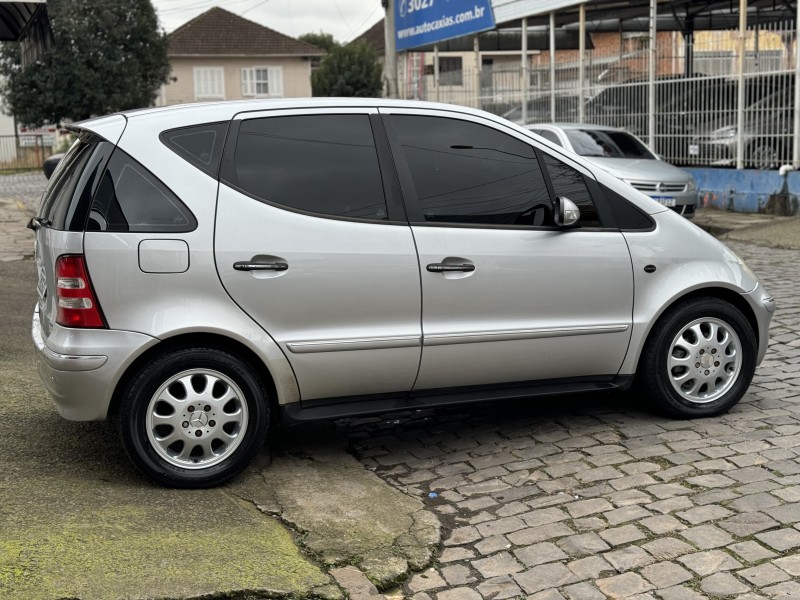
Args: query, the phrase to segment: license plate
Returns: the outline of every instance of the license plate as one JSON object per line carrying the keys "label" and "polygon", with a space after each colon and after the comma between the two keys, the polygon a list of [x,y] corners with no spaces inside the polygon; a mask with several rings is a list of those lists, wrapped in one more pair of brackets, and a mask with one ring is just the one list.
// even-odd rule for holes
{"label": "license plate", "polygon": [[698,156],[700,153],[700,149],[698,144],[690,144],[688,149],[689,151],[689,155],[694,156]]}
{"label": "license plate", "polygon": [[37,290],[41,305],[44,305],[44,301],[46,297],[47,288],[46,283],[46,277],[45,270],[43,266],[39,266],[38,271],[38,277]]}
{"label": "license plate", "polygon": [[676,200],[674,197],[660,196],[653,196],[652,199],[667,207],[676,207]]}

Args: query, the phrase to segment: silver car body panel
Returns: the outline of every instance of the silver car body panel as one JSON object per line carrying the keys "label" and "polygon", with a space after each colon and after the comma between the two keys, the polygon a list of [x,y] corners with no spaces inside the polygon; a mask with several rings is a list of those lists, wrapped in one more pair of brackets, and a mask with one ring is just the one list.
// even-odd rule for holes
{"label": "silver car body panel", "polygon": [[[631,264],[625,240],[618,231],[551,231],[425,227],[413,227],[422,268],[424,349],[416,389],[420,389],[590,375],[616,374],[627,350],[633,299]],[[427,263],[466,262],[474,264],[476,270],[456,276],[425,271]],[[592,294],[586,294],[588,281],[594,282]]]}
{"label": "silver car body panel", "polygon": [[74,126],[80,129],[85,129],[94,133],[104,138],[114,144],[118,143],[127,125],[127,118],[121,114],[113,114],[111,115],[76,123]]}
{"label": "silver car body panel", "polygon": [[[163,340],[190,333],[205,333],[224,336],[244,345],[263,361],[275,381],[279,404],[300,400],[293,371],[284,354],[266,332],[231,301],[220,282],[213,255],[213,242],[218,182],[177,156],[157,138],[164,130],[196,123],[196,117],[165,111],[144,119],[130,118],[133,125],[120,140],[119,147],[144,164],[185,203],[195,216],[199,226],[193,231],[180,234],[173,233],[87,232],[83,235],[87,268],[110,328],[136,332]],[[140,267],[138,250],[141,242],[182,240],[189,247],[189,269],[178,273],[145,273]]]}
{"label": "silver car body panel", "polygon": [[47,336],[43,332],[38,306],[34,313],[32,324],[32,334],[37,350],[37,367],[41,380],[52,396],[59,412],[66,419],[79,421],[102,420],[107,417],[109,406],[119,379],[137,356],[158,343],[156,339],[139,333],[107,329],[75,329],[54,325]]}
{"label": "silver car body panel", "polygon": [[[429,225],[412,227],[417,248],[422,282],[423,354],[415,389],[477,385],[539,379],[616,374],[627,351],[633,299],[631,264],[626,242],[618,230],[533,230]],[[475,271],[464,273],[430,273],[425,268],[429,263],[473,263]],[[417,108],[380,108],[383,114],[435,115],[439,112]],[[555,155],[589,177],[594,177],[585,165],[539,144],[541,150]],[[536,147],[539,137],[534,138],[525,130],[505,126],[504,132]],[[457,114],[452,117],[501,129],[483,116]],[[587,284],[592,286],[593,294],[586,294]]]}
{"label": "silver car body panel", "polygon": [[[420,356],[420,275],[411,229],[405,224],[357,222],[299,213],[264,203],[222,183],[218,203],[226,208],[217,213],[215,251],[220,279],[233,300],[271,335],[286,353],[295,373],[303,400],[410,390],[418,371]],[[290,265],[286,271],[234,271],[234,261],[267,261],[281,261]],[[249,119],[291,115],[299,111],[277,111],[239,115]],[[365,114],[376,110],[343,109],[339,112]]]}
{"label": "silver car body panel", "polygon": [[[707,233],[673,212],[668,210],[653,216],[657,225],[652,232],[623,232],[631,253],[636,293],[633,316],[633,328],[630,349],[620,372],[625,375],[635,373],[640,355],[650,331],[660,315],[677,300],[691,292],[704,289],[721,288],[745,295],[755,290],[757,281],[752,274],[730,250]],[[769,314],[763,305],[759,307],[755,301],[749,300],[760,323],[764,317],[769,322]],[[766,350],[767,335],[760,331],[758,356],[760,361]],[[647,264],[656,266],[656,272],[648,273],[643,269]]]}

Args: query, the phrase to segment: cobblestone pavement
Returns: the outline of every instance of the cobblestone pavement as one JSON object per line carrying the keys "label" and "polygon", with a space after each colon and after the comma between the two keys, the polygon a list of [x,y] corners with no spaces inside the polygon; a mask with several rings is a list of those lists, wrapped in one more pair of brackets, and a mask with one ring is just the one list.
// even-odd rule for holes
{"label": "cobblestone pavement", "polygon": [[31,172],[18,174],[0,176],[0,261],[20,260],[33,257],[33,235],[25,226],[30,218],[35,212],[47,181],[41,172]]}
{"label": "cobblestone pavement", "polygon": [[400,489],[425,499],[433,491],[438,497],[425,500],[441,516],[447,530],[436,564],[411,578],[403,590],[416,600],[469,600],[517,598],[544,600],[614,598],[681,600],[700,598],[800,598],[800,299],[800,252],[737,244],[729,244],[756,272],[778,302],[769,351],[743,401],[728,414],[715,418],[690,421],[669,420],[649,414],[636,394],[555,398],[395,415],[390,420],[362,419],[338,424],[363,464]]}

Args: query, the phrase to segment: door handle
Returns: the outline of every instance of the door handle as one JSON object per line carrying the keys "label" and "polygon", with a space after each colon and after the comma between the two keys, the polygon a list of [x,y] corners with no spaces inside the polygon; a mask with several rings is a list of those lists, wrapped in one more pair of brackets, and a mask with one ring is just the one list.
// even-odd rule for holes
{"label": "door handle", "polygon": [[429,272],[437,273],[448,272],[471,272],[475,270],[474,264],[459,264],[437,263],[428,264],[426,268]]}
{"label": "door handle", "polygon": [[284,271],[288,269],[288,264],[284,262],[266,263],[241,261],[233,263],[234,270],[241,271],[265,271],[269,270],[274,271]]}

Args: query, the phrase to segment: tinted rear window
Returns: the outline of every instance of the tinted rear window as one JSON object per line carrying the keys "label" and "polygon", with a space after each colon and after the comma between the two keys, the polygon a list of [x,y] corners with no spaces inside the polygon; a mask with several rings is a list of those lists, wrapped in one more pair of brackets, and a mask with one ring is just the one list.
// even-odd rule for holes
{"label": "tinted rear window", "polygon": [[101,175],[114,148],[112,144],[96,136],[84,133],[73,145],[58,166],[45,191],[38,216],[48,220],[52,228],[59,230],[82,231],[84,227],[88,210],[93,196],[97,189]]}
{"label": "tinted rear window", "polygon": [[655,159],[653,155],[646,146],[629,133],[622,131],[582,129],[567,129],[566,133],[577,154],[590,157],[625,158]]}
{"label": "tinted rear window", "polygon": [[377,152],[368,115],[350,114],[271,117],[245,120],[240,127],[235,154],[235,166],[239,187],[257,198],[293,209],[332,216],[376,220],[388,220],[387,210]]}

